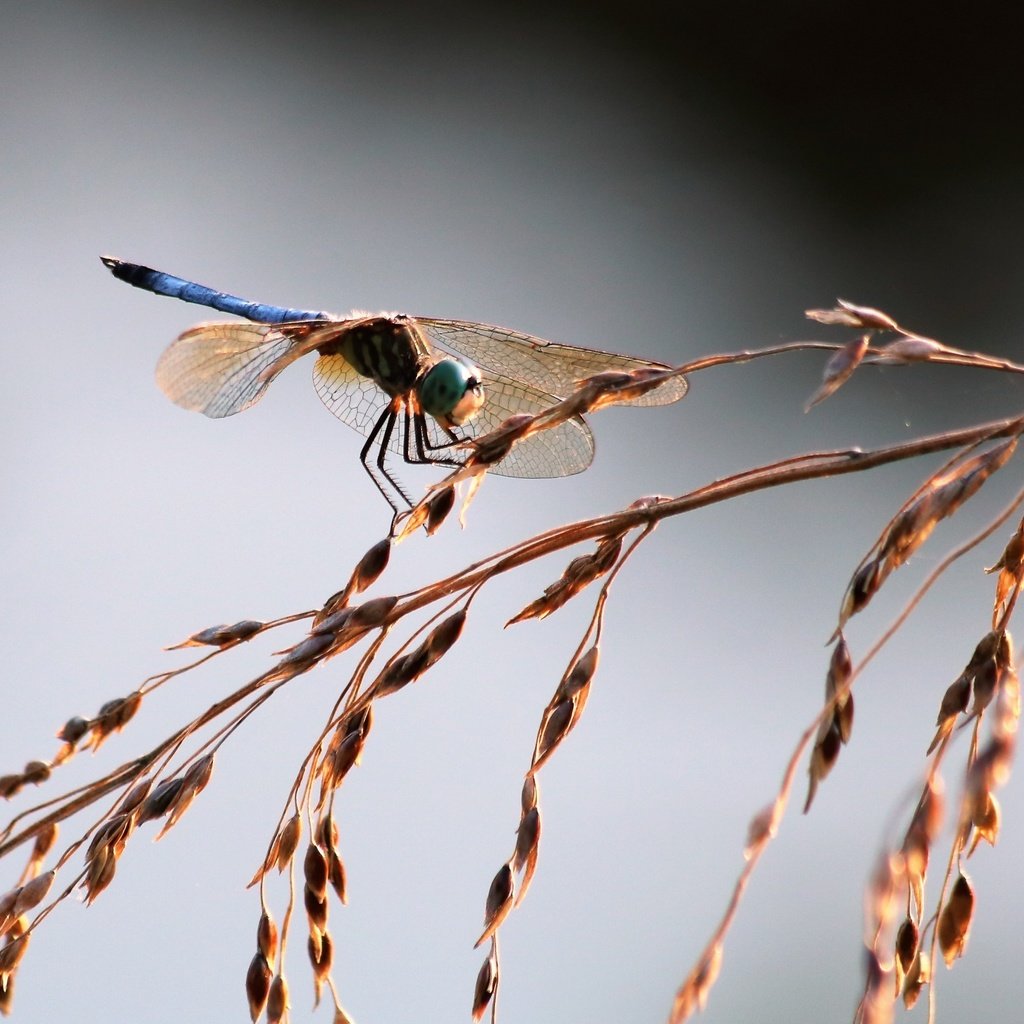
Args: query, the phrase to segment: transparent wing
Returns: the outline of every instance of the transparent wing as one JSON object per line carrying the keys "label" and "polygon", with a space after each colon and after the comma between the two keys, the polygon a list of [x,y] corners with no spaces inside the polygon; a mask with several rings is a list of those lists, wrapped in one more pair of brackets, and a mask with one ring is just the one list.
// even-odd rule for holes
{"label": "transparent wing", "polygon": [[[509,380],[523,380],[543,391],[563,398],[572,392],[578,380],[608,370],[630,371],[644,367],[669,368],[663,364],[625,355],[555,343],[504,328],[471,322],[413,317],[414,321],[431,341],[456,353],[462,353],[479,366]],[[675,377],[628,404],[640,406],[664,405],[677,401],[686,394],[688,386],[684,377]]]}
{"label": "transparent wing", "polygon": [[157,364],[156,377],[158,385],[171,400],[180,406],[216,418],[232,415],[254,404],[261,398],[273,375],[264,377],[264,372],[289,354],[297,342],[291,333],[276,326],[241,323],[211,323],[197,326],[185,332],[164,351]]}
{"label": "transparent wing", "polygon": [[[338,418],[364,435],[368,435],[390,401],[389,396],[378,387],[374,381],[359,374],[341,354],[320,355],[313,367],[313,381],[316,392],[327,408]],[[400,430],[395,429],[388,448],[398,454],[402,454],[402,442]]]}
{"label": "transparent wing", "polygon": [[[539,478],[571,475],[585,470],[593,460],[594,444],[592,434],[584,421],[578,417],[522,441],[491,471],[503,476]],[[341,354],[320,355],[313,368],[314,386],[320,398],[334,415],[367,436],[389,403],[389,398],[370,379],[360,376]],[[510,416],[522,412],[537,413],[557,402],[558,398],[522,383],[483,371],[484,405],[474,418],[457,432],[464,438],[478,437],[494,429]],[[450,444],[450,437],[428,416],[427,429],[430,443],[440,450]],[[390,451],[404,458],[404,423],[401,418],[387,445]],[[452,449],[451,456],[457,459],[462,454]],[[408,449],[416,451],[411,441]]]}

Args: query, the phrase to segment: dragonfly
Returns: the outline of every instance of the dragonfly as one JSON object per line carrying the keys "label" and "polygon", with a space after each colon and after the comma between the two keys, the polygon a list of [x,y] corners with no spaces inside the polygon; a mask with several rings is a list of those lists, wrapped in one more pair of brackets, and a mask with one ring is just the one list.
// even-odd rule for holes
{"label": "dragonfly", "polygon": [[[366,436],[359,460],[397,515],[414,504],[388,461],[389,454],[406,462],[461,466],[455,446],[493,430],[512,415],[540,413],[571,393],[580,380],[607,370],[670,369],[667,365],[636,357],[551,342],[513,330],[475,322],[387,313],[338,315],[253,302],[152,268],[106,256],[100,259],[117,279],[147,291],[201,305],[244,319],[237,321],[202,323],[185,331],[164,351],[156,367],[158,387],[177,405],[216,419],[236,414],[258,402],[274,379],[295,360],[314,352],[313,381],[318,396],[335,416]],[[521,439],[490,471],[507,477],[546,478],[567,476],[587,470],[594,457],[594,438],[584,418],[577,416]],[[676,374],[628,405],[658,406],[676,402],[688,392],[685,377]]]}

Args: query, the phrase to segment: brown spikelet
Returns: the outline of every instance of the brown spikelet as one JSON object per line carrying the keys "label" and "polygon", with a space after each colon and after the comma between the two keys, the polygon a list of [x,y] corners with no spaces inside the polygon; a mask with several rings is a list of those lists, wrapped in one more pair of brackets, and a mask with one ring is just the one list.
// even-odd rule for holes
{"label": "brown spikelet", "polygon": [[932,339],[914,335],[907,335],[896,339],[883,347],[878,361],[896,365],[918,362],[925,362],[931,360],[938,354],[948,350],[941,343]]}
{"label": "brown spikelet", "polygon": [[300,814],[296,813],[290,817],[281,830],[276,844],[275,863],[278,871],[282,872],[292,859],[302,835],[302,820]]}
{"label": "brown spikelet", "polygon": [[916,1004],[925,985],[931,982],[931,962],[927,951],[920,950],[914,959],[907,973],[903,986],[903,1001],[905,1008],[909,1010]]}
{"label": "brown spikelet", "polygon": [[427,502],[427,513],[425,527],[427,534],[432,536],[444,522],[454,507],[456,495],[455,488],[450,486],[439,489]]}
{"label": "brown spikelet", "polygon": [[541,597],[532,602],[509,621],[507,626],[533,618],[543,619],[561,607],[595,580],[607,573],[614,565],[620,553],[622,541],[621,535],[603,539],[593,553],[575,558],[568,565],[559,580],[547,587]]}
{"label": "brown spikelet", "polygon": [[137,822],[141,824],[162,817],[173,803],[180,791],[184,782],[183,776],[163,781],[143,800],[137,814]]}
{"label": "brown spikelet", "polygon": [[318,846],[311,842],[307,847],[303,865],[303,869],[305,884],[319,899],[323,899],[326,894],[328,877],[328,869],[327,860],[323,852]]}
{"label": "brown spikelet", "polygon": [[900,992],[907,976],[917,957],[920,937],[918,926],[912,918],[907,915],[897,931],[895,945],[896,993]]}
{"label": "brown spikelet", "polygon": [[333,943],[329,933],[325,931],[315,938],[311,934],[307,942],[307,951],[313,972],[314,984],[314,1007],[319,1005],[323,986],[330,973],[333,961]]}
{"label": "brown spikelet", "polygon": [[971,856],[981,841],[985,841],[992,846],[996,844],[1001,822],[1001,812],[998,800],[991,792],[982,791],[972,795],[969,805],[970,809],[970,822],[973,830],[970,844],[967,851],[967,856]]}
{"label": "brown spikelet", "polygon": [[805,404],[804,411],[806,412],[832,395],[850,378],[862,361],[868,349],[870,338],[868,333],[849,342],[833,354],[824,368],[822,383]]}
{"label": "brown spikelet", "polygon": [[288,985],[283,975],[277,974],[271,981],[266,1007],[267,1019],[267,1024],[281,1024],[285,1017],[290,1007]]}
{"label": "brown spikelet", "polygon": [[272,972],[266,957],[261,952],[257,952],[251,961],[248,968],[245,981],[245,987],[251,1020],[254,1024],[262,1013],[267,1004],[271,984]]}
{"label": "brown spikelet", "polygon": [[259,953],[262,954],[270,968],[273,968],[276,958],[278,943],[278,932],[276,924],[268,912],[264,910],[261,915],[257,930],[257,945]]}
{"label": "brown spikelet", "polygon": [[940,913],[937,926],[937,934],[940,948],[947,967],[964,954],[974,907],[974,897],[973,890],[967,878],[961,872],[953,885],[945,904]]}
{"label": "brown spikelet", "polygon": [[53,882],[56,872],[52,870],[34,878],[18,889],[12,912],[15,918],[19,917],[33,909],[45,898]]}
{"label": "brown spikelet", "polygon": [[569,732],[573,721],[575,705],[571,699],[565,699],[546,710],[537,738],[531,768],[534,772],[542,766]]}
{"label": "brown spikelet", "polygon": [[512,908],[514,891],[514,877],[509,863],[504,863],[491,881],[485,905],[485,929],[476,942],[474,948],[478,947],[493,935],[503,922]]}
{"label": "brown spikelet", "polygon": [[135,691],[125,697],[109,701],[102,705],[90,726],[89,748],[97,751],[108,736],[123,729],[134,716],[141,705],[143,694],[139,691]]}
{"label": "brown spikelet", "polygon": [[1007,606],[1008,601],[1017,591],[1024,576],[1024,520],[1022,520],[1007,544],[998,561],[991,568],[985,569],[986,573],[998,573],[993,610],[993,628],[995,628],[1001,615]]}
{"label": "brown spikelet", "polygon": [[475,983],[472,1010],[472,1019],[477,1022],[482,1018],[495,993],[499,980],[499,974],[497,958],[493,952],[485,960],[478,973]]}
{"label": "brown spikelet", "polygon": [[27,951],[32,932],[21,931],[17,934],[9,935],[6,942],[0,948],[0,985],[6,984],[17,968]]}
{"label": "brown spikelet", "polygon": [[517,906],[522,902],[529,888],[535,873],[538,858],[541,833],[541,816],[539,807],[533,807],[522,815],[517,832],[517,839],[514,857],[514,870],[523,872],[516,901]]}
{"label": "brown spikelet", "polygon": [[347,903],[346,882],[346,874],[343,862],[338,852],[338,843],[339,835],[337,826],[329,812],[320,821],[317,831],[317,843],[324,852],[327,863],[327,882],[335,892],[339,900],[343,904]]}
{"label": "brown spikelet", "polygon": [[165,650],[176,650],[196,646],[212,646],[223,648],[229,645],[247,640],[259,632],[265,627],[265,623],[254,620],[243,620],[230,625],[223,624],[210,627],[193,634],[180,643],[165,648]]}
{"label": "brown spikelet", "polygon": [[854,304],[842,299],[836,299],[836,306],[829,310],[819,309],[806,310],[804,315],[809,319],[826,325],[847,326],[856,328],[898,332],[902,332],[894,319],[887,314],[875,308]]}
{"label": "brown spikelet", "polygon": [[677,992],[669,1018],[669,1024],[680,1024],[705,1007],[709,993],[718,976],[721,966],[723,951],[721,943],[715,943],[685,980]]}
{"label": "brown spikelet", "polygon": [[211,778],[214,765],[214,754],[210,753],[199,758],[185,773],[181,780],[181,785],[167,809],[167,821],[155,837],[154,842],[159,840],[180,820],[195,798],[205,787]]}
{"label": "brown spikelet", "polygon": [[40,785],[46,782],[50,778],[51,772],[51,765],[44,761],[38,760],[34,760],[26,763],[22,775],[23,779],[26,784]]}
{"label": "brown spikelet", "polygon": [[360,560],[353,573],[347,588],[351,594],[357,594],[371,586],[379,577],[388,565],[391,551],[391,538],[385,538],[371,547]]}

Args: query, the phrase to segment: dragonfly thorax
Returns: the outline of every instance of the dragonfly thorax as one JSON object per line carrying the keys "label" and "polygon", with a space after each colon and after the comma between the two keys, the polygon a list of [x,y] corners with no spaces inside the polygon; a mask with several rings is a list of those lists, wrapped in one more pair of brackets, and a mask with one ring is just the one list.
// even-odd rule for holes
{"label": "dragonfly thorax", "polygon": [[340,353],[358,373],[373,380],[391,397],[407,394],[415,388],[430,360],[430,351],[417,332],[406,322],[388,317],[370,317],[356,322],[334,341],[318,348],[322,355]]}
{"label": "dragonfly thorax", "polygon": [[417,387],[417,395],[421,409],[446,427],[450,428],[463,425],[474,417],[484,402],[484,394],[479,372],[475,368],[455,359],[447,358],[438,361],[424,374]]}

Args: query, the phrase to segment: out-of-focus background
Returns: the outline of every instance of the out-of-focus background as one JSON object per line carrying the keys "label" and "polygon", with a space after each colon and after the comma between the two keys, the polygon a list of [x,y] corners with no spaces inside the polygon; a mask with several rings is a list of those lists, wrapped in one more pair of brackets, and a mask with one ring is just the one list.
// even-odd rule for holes
{"label": "out-of-focus background", "polygon": [[[908,326],[956,345],[1019,356],[1024,228],[1018,34],[980,8],[940,17],[930,6],[780,4],[752,8],[662,3],[486,6],[41,3],[6,12],[0,42],[3,346],[0,380],[0,551],[4,656],[0,774],[54,753],[56,728],[183,659],[160,649],[209,624],[316,608],[387,528],[387,511],[356,463],[360,439],[322,410],[301,364],[282,376],[256,410],[216,423],[174,408],[153,385],[153,365],[166,343],[208,313],[116,283],[97,260],[109,252],[264,301],[327,309],[386,309],[499,323],[569,343],[612,348],[671,362],[801,337],[840,338],[802,321],[802,310],[845,298],[883,307]],[[849,574],[902,500],[937,461],[754,496],[663,524],[614,585],[596,683],[582,723],[542,773],[543,842],[535,888],[502,931],[501,1018],[508,1021],[659,1021],[729,899],[750,817],[772,797],[792,747],[821,702],[829,633]],[[510,850],[535,726],[589,615],[591,594],[544,622],[500,627],[560,573],[568,554],[497,581],[478,599],[465,638],[422,683],[381,704],[364,760],[338,802],[351,905],[331,912],[340,994],[358,1022],[468,1020],[486,886]],[[111,888],[91,907],[69,900],[39,929],[17,978],[15,1021],[240,1020],[259,907],[245,885],[260,860],[300,761],[352,666],[341,658],[288,686],[223,749],[212,784],[161,844],[133,836]],[[861,988],[861,893],[879,850],[908,815],[940,698],[988,627],[992,582],[979,571],[998,557],[1006,532],[952,572],[858,685],[855,736],[807,817],[794,805],[747,894],[704,1018],[707,1022],[847,1020]],[[1018,379],[949,370],[867,369],[830,403],[803,415],[824,359],[804,355],[701,375],[678,407],[599,414],[597,462],[585,476],[540,482],[488,479],[466,522],[400,545],[378,592],[407,590],[545,528],[804,450],[893,442],[1019,408]],[[938,975],[941,1020],[1006,1021],[1022,1004],[1019,865],[1024,805],[1014,779],[1005,793],[1001,845],[970,860],[978,904],[967,959]],[[94,758],[79,756],[50,786],[73,785],[140,752],[258,670],[296,630],[166,687]],[[992,516],[1016,488],[1013,464],[895,577],[848,635],[856,658],[948,548]],[[300,918],[288,968],[294,1022],[315,1018]],[[958,792],[964,736],[946,774],[951,798]],[[436,477],[411,469],[404,477],[417,491]]]}

